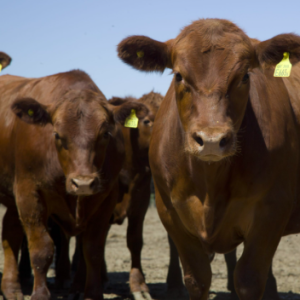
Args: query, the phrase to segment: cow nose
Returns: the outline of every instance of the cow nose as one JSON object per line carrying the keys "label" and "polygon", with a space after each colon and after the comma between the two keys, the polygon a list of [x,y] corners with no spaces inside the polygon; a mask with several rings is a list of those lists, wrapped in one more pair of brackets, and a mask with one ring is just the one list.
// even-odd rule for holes
{"label": "cow nose", "polygon": [[75,178],[71,178],[71,186],[72,192],[76,194],[77,195],[90,195],[95,193],[98,185],[99,181],[97,177],[73,177]]}
{"label": "cow nose", "polygon": [[232,135],[231,131],[222,132],[218,132],[208,133],[204,131],[194,132],[193,137],[196,142],[200,147],[199,151],[201,151],[203,155],[221,155],[224,150],[231,144],[233,135]]}

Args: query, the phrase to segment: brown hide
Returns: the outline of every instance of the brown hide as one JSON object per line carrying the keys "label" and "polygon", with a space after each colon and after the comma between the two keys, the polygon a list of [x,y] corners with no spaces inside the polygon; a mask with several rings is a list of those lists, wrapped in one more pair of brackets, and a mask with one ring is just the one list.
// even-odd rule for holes
{"label": "brown hide", "polygon": [[[264,42],[254,41],[247,37],[243,31],[229,21],[214,19],[198,20],[183,29],[178,37],[165,43],[161,43],[144,37],[144,45],[139,37],[130,37],[120,43],[118,49],[120,58],[138,69],[150,71],[161,70],[168,67],[173,69],[174,78],[157,114],[150,145],[150,163],[156,189],[157,208],[164,225],[176,244],[184,270],[186,284],[192,300],[207,300],[211,277],[211,272],[208,254],[214,252],[225,253],[230,251],[243,241],[245,248],[235,270],[235,287],[240,300],[262,299],[269,268],[281,236],[300,231],[300,195],[298,187],[299,166],[300,100],[299,88],[300,72],[299,60],[300,50],[300,37],[292,34],[283,34]],[[274,67],[282,58],[284,52],[289,52],[293,66],[291,78],[273,78]],[[157,61],[161,67],[152,68],[155,50],[159,53]],[[135,53],[143,49],[143,58]],[[148,59],[148,44],[151,51]],[[165,55],[164,63],[160,63]]]}
{"label": "brown hide", "polygon": [[[124,123],[125,119],[130,113],[132,108],[136,110],[138,118],[143,119],[148,113],[148,109],[141,103],[125,103],[117,108],[109,104],[102,93],[86,73],[79,71],[72,71],[41,78],[29,79],[7,75],[0,78],[0,143],[0,181],[1,202],[7,205],[15,203],[28,240],[31,262],[35,278],[32,299],[37,300],[51,299],[46,284],[46,274],[53,255],[53,243],[47,230],[47,221],[50,215],[70,235],[82,232],[83,246],[87,268],[87,279],[85,287],[85,297],[96,300],[102,298],[101,279],[100,273],[105,237],[109,222],[117,197],[115,191],[118,185],[117,178],[125,157],[124,141],[120,123]],[[5,237],[3,244],[5,248],[5,266],[2,279],[2,290],[8,299],[20,299],[13,296],[21,293],[17,275],[17,254],[23,234],[9,234],[10,229],[8,224],[3,230]]]}

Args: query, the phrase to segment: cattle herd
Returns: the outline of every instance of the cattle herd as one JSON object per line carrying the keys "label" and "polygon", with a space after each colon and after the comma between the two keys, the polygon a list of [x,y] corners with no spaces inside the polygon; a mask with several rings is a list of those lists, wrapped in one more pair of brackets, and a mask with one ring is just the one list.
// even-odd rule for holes
{"label": "cattle herd", "polygon": [[[82,292],[85,300],[103,300],[103,282],[107,280],[104,256],[105,242],[111,223],[121,224],[128,217],[127,244],[131,254],[132,264],[129,281],[131,292],[135,300],[152,299],[143,274],[141,259],[143,223],[150,197],[150,182],[153,175],[157,208],[160,218],[168,233],[171,251],[169,272],[167,282],[170,289],[183,286],[178,254],[183,268],[183,279],[191,300],[207,300],[212,276],[210,263],[215,253],[224,253],[228,267],[228,288],[232,293],[233,298],[242,300],[279,299],[275,279],[272,273],[272,259],[282,236],[300,232],[300,89],[300,37],[294,34],[282,34],[262,42],[250,38],[231,21],[216,19],[201,19],[184,28],[177,37],[166,42],[160,42],[145,36],[131,36],[120,42],[117,49],[119,58],[137,70],[162,72],[167,68],[172,70],[174,77],[165,97],[151,91],[139,99],[114,97],[108,101],[101,91],[86,73],[77,70],[34,79],[6,75],[0,76],[0,202],[7,207],[3,222],[2,242],[4,253],[4,266],[1,285],[2,294],[9,300],[24,300],[21,287],[22,279],[32,272],[34,277],[31,300],[50,300],[50,294],[46,281],[47,272],[56,251],[56,286],[63,286],[70,274],[68,251],[70,237],[76,235],[75,274],[68,299],[77,299]],[[274,68],[287,56],[293,65],[290,77],[274,77]],[[133,113],[139,120],[137,128],[123,127]],[[1,69],[7,67],[11,60],[7,54],[0,52]],[[235,248],[241,243],[245,245],[241,258],[236,262]],[[26,267],[26,251],[29,251],[30,265]],[[22,247],[22,260],[17,261]]]}

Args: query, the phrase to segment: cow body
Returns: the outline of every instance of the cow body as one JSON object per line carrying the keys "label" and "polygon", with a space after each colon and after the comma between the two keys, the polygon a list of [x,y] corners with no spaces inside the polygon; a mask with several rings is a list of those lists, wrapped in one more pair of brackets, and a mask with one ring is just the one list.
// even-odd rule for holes
{"label": "cow body", "polygon": [[[291,77],[285,79],[273,77],[274,70],[273,66],[281,60],[284,52],[289,52],[292,63],[298,63],[300,55],[300,37],[293,35],[281,35],[264,42],[253,42],[235,25],[225,20],[198,20],[184,29],[176,39],[161,43],[145,37],[130,37],[119,44],[119,56],[126,62],[141,70],[150,71],[161,71],[167,67],[172,68],[175,75],[156,117],[150,148],[150,163],[156,189],[157,208],[162,221],[177,247],[184,270],[185,282],[192,300],[207,299],[211,278],[209,255],[214,252],[227,253],[243,242],[246,247],[235,269],[235,287],[240,300],[262,299],[269,268],[281,236],[300,231],[300,195],[298,187],[299,170],[300,96],[298,90],[300,74],[300,66],[294,65]],[[136,51],[144,51],[142,60],[134,55]]]}
{"label": "cow body", "polygon": [[31,263],[35,278],[32,299],[49,299],[50,295],[46,285],[46,274],[53,257],[53,242],[47,230],[47,221],[50,215],[69,236],[82,232],[83,240],[83,249],[87,266],[87,277],[85,289],[85,299],[103,299],[100,274],[105,236],[116,199],[117,177],[124,160],[124,143],[120,126],[116,121],[124,120],[133,108],[138,110],[141,106],[129,106],[123,111],[109,106],[104,96],[88,75],[80,71],[72,71],[37,79],[28,79],[9,75],[0,77],[0,92],[1,96],[0,107],[0,136],[1,146],[0,151],[1,181],[0,185],[1,197],[0,201],[8,207],[3,224],[3,243],[5,259],[2,281],[2,290],[8,300],[23,299],[18,280],[17,262],[18,252],[23,235],[20,219],[28,240]]}

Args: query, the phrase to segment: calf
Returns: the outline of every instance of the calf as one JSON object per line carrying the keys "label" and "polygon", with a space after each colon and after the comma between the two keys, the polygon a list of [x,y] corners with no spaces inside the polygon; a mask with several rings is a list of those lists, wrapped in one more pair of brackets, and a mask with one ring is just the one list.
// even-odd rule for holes
{"label": "calf", "polygon": [[157,208],[161,219],[177,248],[184,270],[184,280],[192,300],[207,299],[211,280],[210,253],[227,253],[243,242],[245,247],[235,269],[234,282],[239,299],[250,300],[262,298],[272,258],[282,235],[300,232],[300,195],[298,187],[299,168],[300,104],[299,94],[300,66],[293,66],[291,77],[282,79],[273,76],[275,66],[283,59],[284,53],[288,52],[292,65],[300,61],[300,37],[293,34],[283,34],[266,41],[254,43],[241,29],[227,20],[205,19],[199,20],[184,28],[176,38],[163,43],[144,36],[132,36],[122,41],[118,46],[119,56],[127,63],[140,70],[162,72],[166,67],[173,70],[174,78],[156,116],[149,151],[151,169],[155,183]]}
{"label": "calf", "polygon": [[31,263],[34,275],[34,285],[31,300],[50,300],[50,295],[46,285],[46,274],[53,257],[53,242],[48,232],[47,221],[50,215],[70,236],[81,232],[83,242],[83,251],[87,267],[87,276],[85,288],[85,299],[103,300],[100,273],[105,237],[109,224],[109,220],[116,202],[117,178],[125,157],[124,142],[120,125],[134,108],[138,118],[144,118],[148,111],[146,107],[140,103],[130,102],[117,107],[109,104],[102,93],[86,73],[79,70],[36,79],[29,79],[8,75],[0,77],[0,179],[0,201],[8,207],[3,223],[3,245],[5,258],[1,289],[8,300],[19,300],[23,298],[18,279],[17,257],[24,230],[27,237]]}

